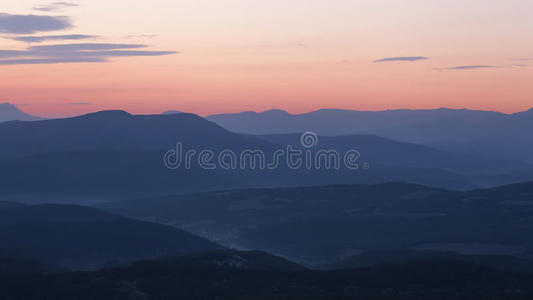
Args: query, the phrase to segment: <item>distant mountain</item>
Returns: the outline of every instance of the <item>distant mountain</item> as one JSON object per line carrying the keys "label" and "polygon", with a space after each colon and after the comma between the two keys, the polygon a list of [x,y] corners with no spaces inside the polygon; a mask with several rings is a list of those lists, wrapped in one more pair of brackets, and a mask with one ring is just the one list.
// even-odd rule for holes
{"label": "distant mountain", "polygon": [[197,149],[197,153],[205,149],[216,151],[231,149],[238,151],[245,149],[269,149],[266,142],[232,133],[195,115],[187,114],[134,116],[122,111],[105,111],[73,118],[59,119],[31,122],[10,122],[0,124],[0,138],[3,142],[0,153],[0,193],[7,195],[12,199],[34,202],[62,201],[60,196],[66,194],[65,201],[102,201],[103,194],[106,197],[172,193],[187,191],[240,187],[247,186],[234,175],[225,177],[215,171],[202,169],[193,161],[192,169],[181,168],[171,171],[164,166],[163,156],[169,149],[176,149],[176,143],[182,143],[185,151],[190,148]]}
{"label": "distant mountain", "polygon": [[0,257],[18,257],[35,260],[54,265],[78,269],[90,269],[108,265],[126,263],[134,260],[154,258],[165,256],[181,254],[189,254],[222,249],[221,246],[173,227],[135,220],[111,214],[92,208],[68,205],[33,205],[5,208],[0,208]]}
{"label": "distant mountain", "polygon": [[298,262],[312,265],[326,263],[369,251],[403,251],[407,250],[456,252],[471,255],[507,255],[525,258],[533,257],[533,244],[530,238],[533,225],[533,183],[525,183],[483,190],[456,192],[400,183],[385,184],[237,190],[162,197],[122,201],[99,205],[101,209],[135,218],[150,220],[178,227],[219,242],[228,246],[265,250]]}
{"label": "distant mountain", "polygon": [[[336,150],[342,155],[348,149],[359,150],[361,168],[354,170],[343,167],[338,170],[300,167],[292,170],[285,164],[286,158],[282,158],[279,166],[271,170],[244,168],[225,170],[218,165],[215,169],[201,168],[198,161],[200,150],[212,150],[216,155],[225,150],[232,150],[238,157],[244,150],[261,150],[265,155],[265,160],[271,161],[276,150],[285,149],[288,144],[299,144],[299,135],[263,136],[252,136],[233,133],[214,123],[192,114],[150,115],[132,115],[122,111],[105,111],[77,117],[30,122],[9,122],[0,124],[0,138],[3,142],[0,152],[0,193],[9,201],[21,201],[33,203],[65,202],[92,203],[127,198],[235,188],[367,183],[379,183],[391,181],[401,181],[455,189],[468,189],[493,186],[524,181],[533,178],[533,167],[527,164],[513,161],[497,161],[439,151],[426,147],[373,136],[361,135],[341,137],[319,137],[319,147],[312,148],[315,154],[317,149]],[[182,143],[184,153],[191,149],[196,151],[189,168],[167,169],[162,158],[169,149],[176,149],[176,143]]]}
{"label": "distant mountain", "polygon": [[[234,132],[253,134],[279,134],[312,131],[319,135],[332,136],[358,134],[370,134],[375,133],[379,130],[408,129],[414,130],[421,125],[441,125],[440,129],[447,129],[450,134],[456,130],[455,126],[471,125],[491,119],[504,120],[507,115],[497,112],[468,110],[464,109],[458,110],[441,108],[431,110],[410,110],[406,109],[379,111],[361,111],[334,109],[324,109],[302,114],[293,114],[280,110],[271,110],[260,113],[247,111],[243,113],[211,115],[206,118]],[[426,141],[431,141],[430,137],[425,137],[429,140],[418,140],[415,142]],[[451,125],[451,128],[444,128],[445,125]],[[460,124],[453,124],[459,120]],[[406,135],[412,132],[405,132]]]}
{"label": "distant mountain", "polygon": [[432,110],[398,110],[376,111],[356,111],[332,109],[325,109],[303,114],[290,114],[284,111],[274,110],[261,113],[249,112],[208,116],[207,119],[212,121],[234,132],[250,134],[279,134],[312,131],[320,135],[333,136],[359,134],[371,134],[406,142],[427,144],[445,150],[497,159],[513,159],[533,162],[533,142],[530,137],[533,130],[533,109],[524,112],[513,114],[505,114],[497,112],[469,110],[463,109],[458,110],[441,108]]}
{"label": "distant mountain", "polygon": [[261,146],[254,139],[230,132],[213,123],[192,114],[154,115],[132,115],[123,111],[103,111],[72,118],[56,119],[27,123],[8,123],[0,124],[0,140],[4,141],[0,151],[0,159],[58,152],[106,149],[128,152],[157,150],[161,151],[175,148],[178,141],[185,146],[203,147],[215,150],[238,146],[242,148]]}
{"label": "distant mountain", "polygon": [[168,110],[170,111],[166,111],[161,114],[166,115],[175,114],[184,113],[184,112],[176,110]]}
{"label": "distant mountain", "polygon": [[43,118],[38,117],[27,114],[22,111],[15,106],[9,103],[0,103],[0,124],[1,122],[12,121],[31,121],[42,120]]}
{"label": "distant mountain", "polygon": [[[438,169],[445,170],[462,174],[488,174],[512,172],[521,170],[526,171],[530,171],[530,165],[520,162],[510,160],[500,161],[491,160],[470,155],[460,154],[439,150],[422,145],[400,142],[385,138],[373,135],[350,135],[346,136],[337,136],[333,137],[323,136],[318,137],[318,144],[316,147],[322,149],[334,149],[342,153],[355,148],[361,155],[361,159],[372,163],[372,165],[397,166],[401,166],[430,169]],[[271,143],[286,145],[291,145],[297,148],[301,148],[300,134],[282,134],[278,135],[258,135],[253,137],[267,141]],[[533,173],[531,173],[530,179],[533,179]]]}

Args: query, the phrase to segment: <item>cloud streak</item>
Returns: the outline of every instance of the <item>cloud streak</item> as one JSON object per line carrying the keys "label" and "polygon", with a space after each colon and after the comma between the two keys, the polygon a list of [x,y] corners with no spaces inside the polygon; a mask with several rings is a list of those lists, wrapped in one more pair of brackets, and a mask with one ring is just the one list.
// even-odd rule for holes
{"label": "cloud streak", "polygon": [[502,66],[490,65],[463,65],[461,66],[457,66],[445,68],[443,69],[450,70],[465,70],[484,69],[499,68],[503,68]]}
{"label": "cloud streak", "polygon": [[429,59],[429,57],[419,56],[411,56],[407,57],[392,57],[384,58],[373,61],[373,63],[392,62],[412,62],[416,61],[425,60]]}
{"label": "cloud streak", "polygon": [[26,50],[0,50],[0,65],[35,64],[74,63],[83,63],[108,62],[111,58],[122,57],[139,57],[143,56],[148,57],[168,55],[179,53],[174,51],[162,51],[136,50],[140,48],[146,48],[146,45],[138,44],[122,44],[100,43],[83,43],[81,44],[64,44],[37,46],[28,47]]}
{"label": "cloud streak", "polygon": [[52,2],[52,3],[44,5],[39,5],[32,8],[35,10],[42,11],[46,12],[59,10],[64,8],[73,7],[77,7],[78,5],[74,3],[66,2]]}
{"label": "cloud streak", "polygon": [[25,56],[27,53],[27,51],[15,50],[0,50],[0,58],[9,58]]}
{"label": "cloud streak", "polygon": [[66,52],[73,51],[82,51],[105,50],[128,49],[144,48],[148,45],[136,44],[124,44],[102,43],[76,43],[74,44],[62,44],[50,45],[36,46],[32,46],[27,49],[30,51],[40,51],[44,52],[55,51],[62,51]]}
{"label": "cloud streak", "polygon": [[131,38],[146,38],[151,39],[157,37],[157,35],[153,34],[140,34],[138,35],[129,35],[124,38],[126,38],[130,39]]}
{"label": "cloud streak", "polygon": [[77,40],[88,39],[99,38],[99,36],[90,35],[73,34],[69,35],[60,35],[38,36],[21,36],[5,37],[12,40],[24,42],[29,43],[39,43],[47,41],[71,40]]}
{"label": "cloud streak", "polygon": [[15,15],[4,13],[0,13],[0,33],[17,34],[31,34],[44,31],[53,31],[67,29],[72,27],[69,17],[53,16],[27,15]]}
{"label": "cloud streak", "polygon": [[70,105],[92,105],[92,103],[90,102],[70,102],[66,104]]}
{"label": "cloud streak", "polygon": [[28,65],[47,64],[70,63],[90,63],[103,62],[107,62],[108,60],[104,58],[94,58],[86,57],[84,58],[44,58],[38,59],[40,58],[32,59],[16,59],[0,60],[0,65]]}

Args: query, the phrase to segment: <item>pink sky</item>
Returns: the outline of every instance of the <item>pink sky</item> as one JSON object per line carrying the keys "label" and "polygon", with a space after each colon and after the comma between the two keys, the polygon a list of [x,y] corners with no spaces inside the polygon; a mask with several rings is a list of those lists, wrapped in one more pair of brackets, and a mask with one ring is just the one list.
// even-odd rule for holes
{"label": "pink sky", "polygon": [[[71,27],[65,29],[24,33],[5,32],[0,22],[0,50],[24,50],[34,46],[83,43],[102,44],[143,44],[146,51],[175,51],[179,53],[141,57],[106,57],[108,62],[0,65],[0,102],[10,102],[33,114],[45,116],[65,116],[106,109],[124,109],[134,113],[158,113],[170,109],[206,114],[280,108],[296,113],[325,108],[372,110],[403,108],[436,108],[441,107],[495,110],[509,113],[533,108],[533,40],[529,38],[533,25],[533,2],[528,0],[492,1],[465,0],[461,1],[381,0],[293,0],[289,1],[211,0],[108,1],[98,0],[73,1],[74,6],[36,10],[43,2],[20,0],[1,4],[0,13],[16,15],[68,16]],[[81,40],[53,40],[30,44],[9,38],[24,36],[73,35],[80,34],[99,36]],[[381,58],[421,56],[428,59],[412,61],[403,60],[373,63]],[[14,58],[3,57],[0,51],[0,61]]]}

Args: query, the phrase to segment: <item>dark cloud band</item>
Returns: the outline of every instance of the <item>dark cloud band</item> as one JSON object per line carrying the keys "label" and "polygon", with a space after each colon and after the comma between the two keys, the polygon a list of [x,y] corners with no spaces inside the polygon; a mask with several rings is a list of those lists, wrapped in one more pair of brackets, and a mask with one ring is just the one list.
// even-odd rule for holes
{"label": "dark cloud band", "polygon": [[502,68],[502,66],[490,65],[463,65],[461,66],[457,66],[445,68],[445,69],[452,70],[466,70],[481,69],[500,68]]}
{"label": "dark cloud band", "polygon": [[107,62],[110,58],[117,57],[164,56],[178,53],[174,51],[161,51],[135,50],[135,49],[148,47],[146,45],[130,44],[84,43],[86,44],[65,44],[28,47],[26,50],[0,50],[0,65],[31,64],[39,64],[89,62]]}
{"label": "dark cloud band", "polygon": [[68,2],[54,2],[49,4],[43,5],[39,5],[32,8],[35,10],[48,12],[50,11],[54,11],[69,7],[74,7],[78,6],[77,4]]}
{"label": "dark cloud band", "polygon": [[70,105],[92,105],[92,103],[90,102],[70,102],[66,104]]}
{"label": "dark cloud band", "polygon": [[384,58],[373,61],[374,63],[389,62],[412,62],[417,61],[430,59],[428,57],[418,56],[411,56],[409,57],[394,57]]}
{"label": "dark cloud band", "polygon": [[106,50],[127,49],[131,49],[144,48],[148,46],[140,44],[124,44],[102,43],[77,43],[75,44],[61,44],[53,45],[33,46],[28,48],[29,51],[40,51],[44,52],[51,51],[66,51],[64,52],[73,51],[91,51]]}
{"label": "dark cloud band", "polygon": [[98,38],[98,36],[90,35],[72,34],[70,35],[60,35],[38,36],[18,36],[8,37],[9,39],[28,43],[39,43],[47,41],[71,40],[76,40],[89,39]]}
{"label": "dark cloud band", "polygon": [[61,30],[70,28],[72,25],[68,17],[29,15],[15,15],[3,13],[0,13],[0,33],[19,34],[32,34],[37,32]]}
{"label": "dark cloud band", "polygon": [[17,50],[0,50],[0,58],[10,58],[26,56],[27,55],[27,51]]}
{"label": "dark cloud band", "polygon": [[87,63],[104,62],[108,61],[104,58],[44,58],[40,59],[38,58],[36,59],[18,59],[0,60],[0,65],[22,65],[47,64],[68,63]]}

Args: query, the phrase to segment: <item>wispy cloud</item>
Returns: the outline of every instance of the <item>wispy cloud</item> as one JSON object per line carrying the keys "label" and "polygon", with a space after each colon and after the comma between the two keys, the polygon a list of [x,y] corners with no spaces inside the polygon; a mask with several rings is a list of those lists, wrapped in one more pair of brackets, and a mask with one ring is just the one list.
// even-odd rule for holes
{"label": "wispy cloud", "polygon": [[0,60],[0,65],[22,65],[47,64],[68,63],[88,63],[103,62],[107,62],[108,60],[104,58],[97,58],[83,57],[81,58],[53,58],[31,59],[16,59]]}
{"label": "wispy cloud", "polygon": [[89,62],[87,63],[100,62],[107,62],[110,58],[117,57],[161,56],[178,53],[174,51],[164,51],[134,50],[141,48],[146,48],[146,45],[138,44],[121,44],[99,43],[82,43],[80,44],[64,44],[35,46],[29,47],[25,50],[0,50],[0,65],[35,64],[72,63]]}
{"label": "wispy cloud", "polygon": [[429,59],[429,57],[419,56],[411,56],[407,57],[392,57],[384,58],[373,61],[374,63],[389,62],[412,62],[416,61],[425,60]]}
{"label": "wispy cloud", "polygon": [[104,50],[127,49],[145,48],[148,45],[136,44],[126,44],[104,43],[76,43],[72,44],[62,44],[50,45],[32,46],[27,49],[33,51],[40,51],[44,52],[55,51],[87,51]]}
{"label": "wispy cloud", "polygon": [[503,68],[503,66],[491,65],[463,65],[461,66],[456,66],[444,68],[444,69],[449,70],[464,70],[483,69],[502,68]]}
{"label": "wispy cloud", "polygon": [[89,102],[70,102],[66,104],[70,105],[90,105],[93,103]]}
{"label": "wispy cloud", "polygon": [[[4,50],[0,49],[0,65],[54,64],[59,63],[91,63],[108,62],[111,58],[122,57],[159,56],[176,54],[176,51],[155,51],[144,49],[149,46],[142,44],[104,43],[67,43],[61,44],[29,46],[25,49],[12,50],[14,49]],[[73,27],[69,17],[58,16],[28,15],[19,15],[0,13],[0,32],[12,35],[0,37],[26,43],[39,43],[48,41],[71,40],[80,40],[96,38],[100,36],[79,34],[57,35],[29,35],[38,32],[63,30]],[[53,11],[61,8],[77,6],[77,4],[69,2],[53,2],[46,5],[40,5],[33,8],[42,11]]]}
{"label": "wispy cloud", "polygon": [[99,38],[99,36],[90,35],[73,34],[69,35],[59,35],[37,36],[19,36],[5,37],[12,40],[24,42],[29,43],[39,43],[47,41],[71,40],[77,40],[88,39]]}
{"label": "wispy cloud", "polygon": [[155,34],[141,34],[137,35],[128,35],[124,38],[132,39],[130,38],[145,38],[150,39],[155,38],[158,36]]}
{"label": "wispy cloud", "polygon": [[71,7],[75,7],[78,6],[77,4],[69,2],[53,2],[49,4],[39,5],[32,8],[35,10],[48,12],[51,11],[61,10],[60,9]]}
{"label": "wispy cloud", "polygon": [[32,34],[36,32],[61,30],[70,28],[72,25],[68,17],[29,15],[15,15],[3,13],[0,13],[0,33],[21,34]]}

